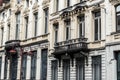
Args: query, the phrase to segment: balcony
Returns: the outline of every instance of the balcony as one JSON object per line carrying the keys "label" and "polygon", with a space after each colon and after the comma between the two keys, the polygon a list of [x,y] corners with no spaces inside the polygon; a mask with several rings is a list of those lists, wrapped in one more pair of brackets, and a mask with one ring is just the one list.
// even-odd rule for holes
{"label": "balcony", "polygon": [[55,50],[53,54],[56,55],[61,55],[67,53],[69,54],[74,53],[79,53],[81,51],[87,52],[88,51],[87,42],[87,38],[76,38],[78,39],[73,39],[65,41],[55,43],[55,47],[54,48]]}

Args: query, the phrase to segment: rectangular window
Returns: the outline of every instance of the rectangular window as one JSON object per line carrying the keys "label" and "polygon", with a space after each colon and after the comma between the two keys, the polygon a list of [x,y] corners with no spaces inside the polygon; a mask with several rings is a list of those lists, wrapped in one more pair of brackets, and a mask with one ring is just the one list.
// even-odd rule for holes
{"label": "rectangular window", "polygon": [[120,80],[120,53],[119,51],[116,55],[117,67],[117,80]]}
{"label": "rectangular window", "polygon": [[38,13],[34,13],[34,21],[35,19],[34,26],[34,37],[37,36],[37,32],[38,24]]}
{"label": "rectangular window", "polygon": [[41,79],[39,80],[47,80],[47,49],[43,49],[41,53]]}
{"label": "rectangular window", "polygon": [[79,32],[78,30],[79,34],[79,37],[84,37],[85,35],[85,21],[84,16],[80,16],[79,18],[78,16],[79,22],[79,30],[78,28]]}
{"label": "rectangular window", "polygon": [[28,16],[26,17],[25,18],[25,28],[26,26],[25,31],[25,39],[27,39],[28,35],[28,18],[29,20]]}
{"label": "rectangular window", "polygon": [[57,80],[58,74],[58,62],[59,61],[55,60],[51,62],[51,66],[52,70],[51,68],[52,72],[51,70],[52,78],[51,80]]}
{"label": "rectangular window", "polygon": [[92,71],[93,76],[93,80],[101,80],[101,56],[93,56],[92,59],[92,70],[93,72]]}
{"label": "rectangular window", "polygon": [[1,78],[1,74],[2,76],[1,72],[2,64],[2,57],[0,57],[0,80]]}
{"label": "rectangular window", "polygon": [[70,0],[67,0],[67,7],[71,6],[70,5]]}
{"label": "rectangular window", "polygon": [[10,40],[10,23],[8,26],[8,40]]}
{"label": "rectangular window", "polygon": [[45,22],[45,33],[48,33],[48,8],[46,8],[45,10],[44,8],[45,20],[44,18]]}
{"label": "rectangular window", "polygon": [[18,5],[21,1],[22,0],[17,0]]}
{"label": "rectangular window", "polygon": [[26,6],[29,7],[29,0],[26,0]]}
{"label": "rectangular window", "polygon": [[68,59],[64,59],[63,62],[63,80],[70,80],[70,60]]}
{"label": "rectangular window", "polygon": [[120,30],[120,5],[116,5],[118,6],[115,6],[116,10],[116,31],[119,32]]}
{"label": "rectangular window", "polygon": [[4,79],[6,80],[7,78],[7,73],[8,69],[7,71],[8,66],[7,57],[5,55],[5,59],[4,68]]}
{"label": "rectangular window", "polygon": [[66,40],[69,40],[70,38],[71,33],[70,26],[70,20],[66,21],[65,20],[66,30]]}
{"label": "rectangular window", "polygon": [[55,0],[56,2],[56,11],[58,11],[59,7],[59,0]]}
{"label": "rectangular window", "polygon": [[9,74],[11,75],[9,76],[10,78],[10,80],[17,80],[17,75],[18,63],[18,58],[17,54],[14,54],[14,56],[11,56],[10,61],[10,72],[13,72]]}
{"label": "rectangular window", "polygon": [[84,73],[85,69],[84,71],[85,61],[84,57],[79,57],[81,58],[77,58],[76,61],[76,80],[84,80],[84,75],[85,77]]}
{"label": "rectangular window", "polygon": [[19,39],[20,27],[20,13],[19,13],[17,14],[16,15],[16,32],[15,39]]}
{"label": "rectangular window", "polygon": [[55,43],[58,42],[58,24],[54,24],[54,32],[55,30],[54,35]]}
{"label": "rectangular window", "polygon": [[1,47],[3,44],[3,40],[4,32],[4,28],[2,26],[1,31]]}
{"label": "rectangular window", "polygon": [[36,80],[36,65],[37,55],[37,51],[33,51],[32,53],[31,60],[31,75],[30,80]]}
{"label": "rectangular window", "polygon": [[95,40],[101,40],[101,16],[100,12],[94,12],[94,31],[95,35],[94,33],[95,37],[94,35]]}
{"label": "rectangular window", "polygon": [[26,80],[26,72],[27,60],[27,54],[23,54],[22,57],[22,61],[21,66],[22,64],[21,69],[21,78],[22,80]]}

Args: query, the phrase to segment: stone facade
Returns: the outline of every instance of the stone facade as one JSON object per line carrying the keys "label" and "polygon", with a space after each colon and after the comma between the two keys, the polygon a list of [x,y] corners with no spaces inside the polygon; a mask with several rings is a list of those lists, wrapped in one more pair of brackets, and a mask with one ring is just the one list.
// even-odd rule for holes
{"label": "stone facade", "polygon": [[[120,4],[120,0],[10,0],[4,2],[1,0],[2,3],[0,7],[0,52],[0,79],[7,80],[5,79],[18,80],[75,80],[119,80],[118,78],[119,74],[117,74],[117,68],[118,62],[115,56],[120,50],[120,38],[119,29],[117,32],[116,24],[117,26],[116,19],[117,21],[116,12],[116,6]],[[19,46],[15,44],[15,40],[20,40]],[[16,62],[13,61],[16,55]],[[15,71],[16,75],[11,73]],[[24,55],[28,56],[24,59]],[[15,67],[17,69],[11,69]],[[13,66],[15,62],[15,66]]]}

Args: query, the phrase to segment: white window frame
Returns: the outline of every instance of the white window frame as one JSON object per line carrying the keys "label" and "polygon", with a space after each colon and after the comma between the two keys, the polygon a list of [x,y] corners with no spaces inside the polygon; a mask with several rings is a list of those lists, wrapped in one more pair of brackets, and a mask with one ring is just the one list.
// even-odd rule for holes
{"label": "white window frame", "polygon": [[[98,12],[94,12],[94,40],[96,41],[97,40],[101,40],[101,16],[101,12],[99,10]],[[97,35],[98,35],[96,40],[96,36],[95,29],[96,28],[95,24],[95,20],[98,20],[98,30]],[[97,16],[96,18],[95,13],[99,13],[100,15],[100,16]]]}

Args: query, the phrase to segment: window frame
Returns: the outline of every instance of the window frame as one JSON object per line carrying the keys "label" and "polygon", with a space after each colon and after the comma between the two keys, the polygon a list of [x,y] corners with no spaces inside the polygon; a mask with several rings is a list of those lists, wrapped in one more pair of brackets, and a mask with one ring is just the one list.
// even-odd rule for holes
{"label": "window frame", "polygon": [[51,72],[52,76],[51,74],[51,80],[58,80],[58,61],[56,60],[52,60],[51,63]]}
{"label": "window frame", "polygon": [[[78,16],[78,36],[79,38],[84,37],[85,37],[85,19],[84,15],[80,15],[82,16]],[[80,26],[81,25],[83,26]],[[81,31],[81,29],[82,29],[82,30]]]}
{"label": "window frame", "polygon": [[29,38],[28,37],[28,29],[29,17],[28,16],[24,18],[25,20],[25,39]]}
{"label": "window frame", "polygon": [[[21,78],[22,80],[26,80],[26,72],[27,72],[27,69],[26,68],[27,68],[27,54],[25,53],[22,55],[22,62],[21,62],[21,72],[22,74],[21,74]],[[24,76],[23,76],[23,73],[24,73]],[[25,64],[25,65],[24,64]],[[23,66],[24,65],[24,66]],[[24,71],[24,72],[23,72]]]}
{"label": "window frame", "polygon": [[[41,50],[41,63],[40,66],[41,66],[41,69],[40,70],[41,70],[41,74],[40,74],[41,80],[46,80],[47,79],[47,68],[48,68],[48,49],[43,49]],[[46,65],[46,68],[45,65]],[[46,59],[45,59],[46,58]],[[43,64],[44,63],[44,64]],[[44,71],[44,72],[43,72]],[[43,74],[44,73],[44,74]]]}
{"label": "window frame", "polygon": [[11,40],[10,39],[11,27],[9,23],[8,26],[8,36],[7,40]]}
{"label": "window frame", "polygon": [[[30,80],[32,80],[36,79],[36,74],[37,62],[37,51],[32,51],[31,62],[31,67],[30,76]],[[34,62],[35,62],[35,63],[34,64]]]}
{"label": "window frame", "polygon": [[37,12],[35,13],[34,14],[34,37],[38,36],[37,35],[38,23],[38,12]]}
{"label": "window frame", "polygon": [[58,32],[59,24],[57,23],[58,24],[53,24],[54,28],[54,42],[57,43],[58,41]]}
{"label": "window frame", "polygon": [[2,27],[1,30],[1,36],[2,34],[1,39],[1,47],[3,45],[4,37],[4,27]]}
{"label": "window frame", "polygon": [[[76,58],[76,80],[85,80],[85,58],[83,57],[79,57],[81,58]],[[78,71],[78,67],[79,69],[82,65],[83,69],[83,75],[82,73],[83,76],[82,77],[84,78],[80,79],[80,72],[81,74],[80,68]],[[79,76],[78,77],[78,75],[79,75]]]}
{"label": "window frame", "polygon": [[71,39],[71,20],[69,19],[70,20],[66,20],[64,21],[65,25],[65,40],[67,40]]}
{"label": "window frame", "polygon": [[116,32],[120,32],[120,30],[118,30],[117,19],[118,18],[117,15],[118,13],[120,16],[120,11],[117,11],[117,7],[120,6],[120,4],[119,4],[115,6],[115,10],[116,14],[115,12],[116,18]]}
{"label": "window frame", "polygon": [[[97,70],[95,70],[96,66],[95,68],[96,64],[98,64],[100,69],[99,71],[99,75],[98,73],[99,77],[99,80],[102,80],[102,72],[101,74],[102,70],[102,56],[100,55],[96,55],[98,56],[92,56],[92,76],[93,80],[97,80],[94,78],[96,78],[95,75],[98,75],[93,72]],[[100,61],[97,62],[97,60],[100,60]],[[97,59],[97,58],[98,58],[99,59]],[[98,80],[98,77],[97,79]]]}
{"label": "window frame", "polygon": [[20,37],[20,13],[16,13],[16,27],[15,38],[17,41]]}
{"label": "window frame", "polygon": [[0,65],[1,63],[0,68],[0,80],[2,75],[1,73],[2,69],[1,70],[2,66],[2,55],[0,58]]}
{"label": "window frame", "polygon": [[49,14],[49,8],[45,8],[44,11],[44,29],[45,27],[44,33],[47,34],[48,32],[48,28],[49,22],[48,24]]}
{"label": "window frame", "polygon": [[[63,80],[70,80],[70,59],[63,59]],[[69,69],[66,69],[67,68]]]}
{"label": "window frame", "polygon": [[[101,40],[101,11],[99,10],[97,11],[95,11],[93,12],[94,16],[94,39],[95,41],[100,40]],[[97,26],[96,28],[96,23],[95,21],[96,19],[98,23]],[[96,29],[97,27],[97,32],[96,34]],[[100,15],[97,15],[98,14]],[[96,36],[97,36],[97,37],[96,38]]]}

